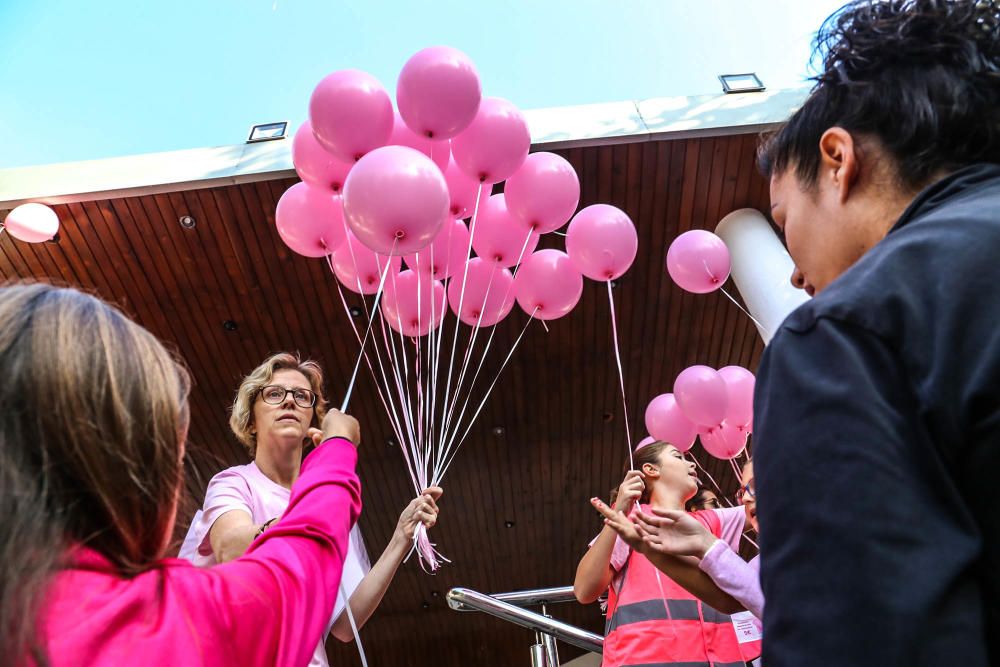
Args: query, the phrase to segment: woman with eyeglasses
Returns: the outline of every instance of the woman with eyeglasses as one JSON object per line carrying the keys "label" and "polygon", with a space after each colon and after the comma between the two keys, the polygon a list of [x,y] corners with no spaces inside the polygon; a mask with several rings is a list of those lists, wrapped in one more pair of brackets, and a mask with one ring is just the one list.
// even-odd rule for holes
{"label": "woman with eyeglasses", "polygon": [[[229,561],[240,556],[263,534],[280,526],[280,519],[288,505],[290,489],[298,477],[306,445],[319,443],[321,431],[317,428],[327,410],[322,391],[323,376],[319,364],[288,353],[279,353],[268,358],[243,380],[237,392],[230,419],[230,428],[254,459],[249,464],[231,467],[215,475],[207,487],[204,505],[193,520],[179,555],[202,567]],[[374,566],[370,566],[356,525],[352,531],[343,577],[343,586],[350,598],[351,611],[359,628],[372,615],[385,593],[397,569],[409,551],[417,525],[434,526],[438,515],[437,501],[443,492],[439,487],[430,487],[410,502],[401,514],[389,544]],[[342,597],[338,595],[331,634],[342,642],[352,641],[352,633]],[[328,665],[324,642],[320,641],[309,664],[313,667]]]}

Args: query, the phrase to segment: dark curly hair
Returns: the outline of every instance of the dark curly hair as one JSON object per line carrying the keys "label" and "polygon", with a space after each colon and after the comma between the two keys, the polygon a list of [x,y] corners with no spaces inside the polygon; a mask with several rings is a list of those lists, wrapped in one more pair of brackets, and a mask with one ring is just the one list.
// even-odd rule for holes
{"label": "dark curly hair", "polygon": [[811,187],[816,183],[820,161],[818,143],[825,130],[838,125],[862,139],[872,139],[892,158],[899,185],[912,191],[924,187],[937,174],[979,162],[1000,163],[1000,3],[994,0],[857,0],[846,5],[825,20],[814,41],[814,57],[822,62],[814,87],[805,103],[778,132],[763,143],[758,153],[758,166],[765,176],[779,175],[791,166],[804,186]]}

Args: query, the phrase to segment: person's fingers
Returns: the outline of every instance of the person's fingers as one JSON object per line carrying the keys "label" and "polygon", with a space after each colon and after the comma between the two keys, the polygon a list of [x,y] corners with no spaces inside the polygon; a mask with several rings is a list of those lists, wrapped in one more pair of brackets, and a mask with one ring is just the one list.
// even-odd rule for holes
{"label": "person's fingers", "polygon": [[596,510],[608,520],[613,520],[617,518],[618,513],[608,506],[598,498],[591,498],[591,503]]}
{"label": "person's fingers", "polygon": [[682,511],[678,510],[667,509],[651,508],[651,511],[658,516],[675,522],[681,519],[686,513]]}
{"label": "person's fingers", "polygon": [[430,486],[422,491],[422,495],[430,495],[435,501],[440,498],[443,494],[443,489],[438,486]]}
{"label": "person's fingers", "polygon": [[436,523],[436,515],[432,514],[428,512],[417,512],[415,516],[416,520],[423,524],[425,527],[429,528],[433,527]]}

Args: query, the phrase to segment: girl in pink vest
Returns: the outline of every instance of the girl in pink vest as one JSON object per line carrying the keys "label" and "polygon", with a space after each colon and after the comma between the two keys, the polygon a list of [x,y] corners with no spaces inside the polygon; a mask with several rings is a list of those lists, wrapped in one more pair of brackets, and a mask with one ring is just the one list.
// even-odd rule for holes
{"label": "girl in pink vest", "polygon": [[0,655],[5,665],[50,667],[144,665],[302,667],[307,664],[330,619],[351,527],[360,512],[360,487],[355,471],[360,428],[355,419],[332,409],[323,420],[321,444],[304,460],[282,519],[253,542],[244,556],[210,569],[197,568],[187,561],[163,557],[172,533],[182,485],[190,382],[187,372],[150,333],[98,299],[74,290],[36,284],[0,288],[0,553]]}
{"label": "girl in pink vest", "polygon": [[[574,585],[576,596],[581,603],[593,603],[604,591],[608,593],[607,621],[602,667],[683,664],[687,667],[742,667],[747,661],[759,656],[759,642],[740,643],[729,614],[743,610],[740,605],[717,587],[695,562],[651,551],[640,553],[621,540],[610,526],[605,526],[579,564]],[[683,510],[685,502],[696,493],[698,482],[694,467],[674,445],[658,441],[635,452],[635,469],[628,472],[613,502],[616,510],[628,513],[634,510],[636,503],[648,514],[653,507],[666,510]],[[744,513],[741,507],[692,513],[712,534],[736,547],[743,529]]]}

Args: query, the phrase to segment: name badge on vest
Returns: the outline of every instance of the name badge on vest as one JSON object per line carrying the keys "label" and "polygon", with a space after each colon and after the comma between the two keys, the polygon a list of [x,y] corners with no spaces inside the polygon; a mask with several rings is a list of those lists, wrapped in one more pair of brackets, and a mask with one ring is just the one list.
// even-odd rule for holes
{"label": "name badge on vest", "polygon": [[735,633],[739,643],[742,644],[761,640],[762,636],[762,623],[750,611],[745,611],[730,615],[734,627]]}

